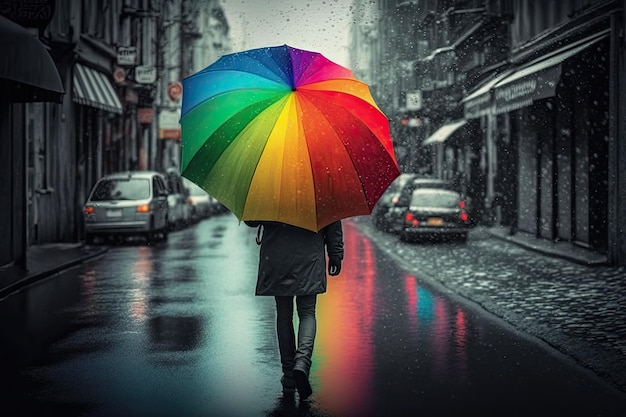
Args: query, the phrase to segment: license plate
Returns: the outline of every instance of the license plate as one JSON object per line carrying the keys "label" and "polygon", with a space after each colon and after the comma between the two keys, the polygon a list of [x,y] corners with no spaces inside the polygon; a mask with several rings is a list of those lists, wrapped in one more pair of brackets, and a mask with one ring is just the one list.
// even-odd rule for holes
{"label": "license plate", "polygon": [[443,226],[444,223],[442,218],[438,217],[431,217],[427,219],[427,225],[432,226]]}
{"label": "license plate", "polygon": [[109,209],[108,211],[107,209],[106,216],[109,217],[115,218],[117,217],[121,217],[122,215],[122,210],[120,209]]}

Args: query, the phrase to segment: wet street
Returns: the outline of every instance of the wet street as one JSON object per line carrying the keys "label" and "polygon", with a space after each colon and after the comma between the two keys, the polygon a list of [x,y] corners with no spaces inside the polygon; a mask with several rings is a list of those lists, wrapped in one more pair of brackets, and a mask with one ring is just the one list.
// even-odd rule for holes
{"label": "wet street", "polygon": [[[208,219],[191,228],[171,233],[168,242],[149,247],[138,241],[116,246],[101,258],[67,271],[0,301],[2,352],[2,396],[4,416],[217,416],[221,417],[296,416],[362,417],[415,415],[444,416],[472,415],[493,416],[626,416],[626,397],[540,340],[524,334],[419,273],[419,261],[413,269],[372,241],[375,235],[363,233],[358,222],[344,221],[345,258],[341,275],[329,278],[329,292],[318,297],[318,328],[311,379],[314,393],[308,402],[282,399],[277,343],[275,338],[273,298],[254,297],[258,251],[254,231],[228,215]],[[438,249],[425,246],[407,248],[422,257]],[[467,246],[475,245],[471,235]]]}

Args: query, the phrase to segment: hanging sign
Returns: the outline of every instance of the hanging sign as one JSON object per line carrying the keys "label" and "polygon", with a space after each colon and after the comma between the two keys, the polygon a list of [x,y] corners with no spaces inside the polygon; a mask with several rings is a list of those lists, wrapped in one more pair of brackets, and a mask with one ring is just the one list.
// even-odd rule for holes
{"label": "hanging sign", "polygon": [[126,47],[120,46],[117,50],[117,64],[121,66],[132,66],[136,65],[137,57],[137,48],[133,46]]}
{"label": "hanging sign", "polygon": [[168,94],[171,100],[176,101],[178,101],[182,96],[182,84],[179,82],[170,82],[168,86]]}
{"label": "hanging sign", "polygon": [[56,0],[5,0],[0,3],[0,15],[1,15],[25,27],[42,29],[47,27],[54,16]]}
{"label": "hanging sign", "polygon": [[126,79],[126,73],[124,69],[122,68],[117,67],[113,72],[113,76],[115,83],[119,84],[123,83]]}
{"label": "hanging sign", "polygon": [[422,92],[418,90],[411,92],[407,92],[406,97],[406,109],[409,110],[421,110],[423,101],[422,100]]}
{"label": "hanging sign", "polygon": [[153,84],[156,80],[156,68],[152,66],[137,66],[135,69],[135,82],[142,84]]}

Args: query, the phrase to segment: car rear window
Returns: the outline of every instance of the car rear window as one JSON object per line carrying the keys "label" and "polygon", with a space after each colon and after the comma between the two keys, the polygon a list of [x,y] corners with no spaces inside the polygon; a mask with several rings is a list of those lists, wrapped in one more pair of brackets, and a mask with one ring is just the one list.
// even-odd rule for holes
{"label": "car rear window", "polygon": [[413,192],[411,199],[410,206],[438,207],[449,208],[453,208],[458,207],[460,199],[460,194],[456,192],[447,190],[437,189],[418,189]]}
{"label": "car rear window", "polygon": [[146,199],[150,197],[150,189],[151,185],[148,179],[132,179],[105,179],[99,182],[91,198],[92,201],[125,200],[135,200]]}

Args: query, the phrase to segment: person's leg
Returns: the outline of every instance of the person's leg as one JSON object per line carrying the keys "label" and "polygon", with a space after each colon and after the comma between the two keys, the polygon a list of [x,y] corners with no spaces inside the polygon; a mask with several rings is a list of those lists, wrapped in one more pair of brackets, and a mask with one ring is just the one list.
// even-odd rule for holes
{"label": "person's leg", "polygon": [[289,393],[295,391],[295,381],[293,377],[293,369],[295,362],[296,345],[293,321],[293,297],[289,296],[275,296],[276,306],[276,328],[283,374],[281,381],[284,392]]}
{"label": "person's leg", "polygon": [[297,387],[301,397],[305,398],[312,394],[312,390],[308,378],[312,362],[312,357],[316,332],[316,294],[311,295],[301,296],[296,297],[296,301],[299,320],[298,337],[298,343],[295,355],[294,378],[295,378]]}

